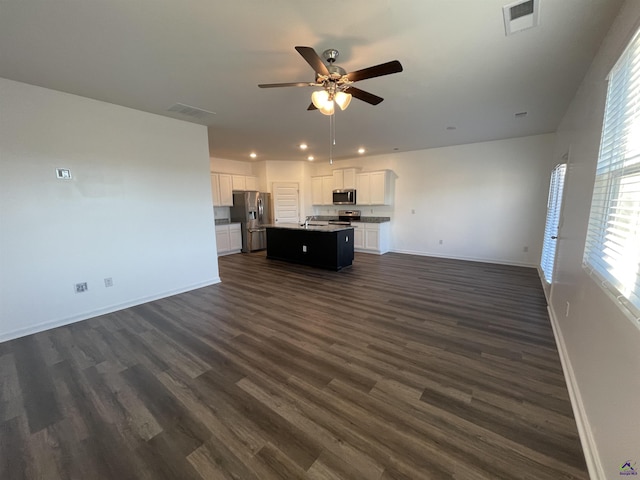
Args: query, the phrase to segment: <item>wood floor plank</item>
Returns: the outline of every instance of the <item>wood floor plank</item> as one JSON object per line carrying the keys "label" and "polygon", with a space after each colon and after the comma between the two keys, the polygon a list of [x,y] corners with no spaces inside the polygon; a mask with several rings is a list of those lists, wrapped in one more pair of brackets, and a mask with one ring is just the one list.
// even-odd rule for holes
{"label": "wood floor plank", "polygon": [[353,266],[336,273],[266,259],[264,252],[219,257],[221,283],[0,344],[0,479],[181,479],[267,480],[290,479],[325,480],[515,480],[586,480],[588,476],[540,281],[536,269],[388,253],[382,256],[357,254]]}

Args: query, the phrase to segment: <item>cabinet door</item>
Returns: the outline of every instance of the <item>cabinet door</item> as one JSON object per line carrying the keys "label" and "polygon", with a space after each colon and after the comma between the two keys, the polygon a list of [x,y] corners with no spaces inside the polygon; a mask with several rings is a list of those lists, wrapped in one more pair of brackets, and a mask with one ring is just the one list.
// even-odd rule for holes
{"label": "cabinet door", "polygon": [[354,227],[354,248],[357,249],[363,249],[365,248],[364,239],[364,225],[358,224],[360,225],[356,225],[355,223],[351,225]]}
{"label": "cabinet door", "polygon": [[383,171],[381,172],[370,172],[369,193],[369,203],[372,205],[383,205],[386,203],[386,199],[387,181],[386,183],[387,173]]}
{"label": "cabinet door", "polygon": [[325,176],[327,177],[322,177],[323,205],[333,205],[333,176]]}
{"label": "cabinet door", "polygon": [[342,170],[343,184],[342,188],[347,189],[356,189],[356,169],[351,168],[349,169]]}
{"label": "cabinet door", "polygon": [[233,206],[232,181],[232,176],[228,174],[218,174],[219,178],[220,188],[220,206]]}
{"label": "cabinet door", "polygon": [[219,174],[211,174],[211,180],[212,200],[214,206],[220,206],[221,202],[220,193]]}
{"label": "cabinet door", "polygon": [[345,188],[344,181],[344,170],[334,170],[333,173],[333,188],[336,189],[343,189]]}
{"label": "cabinet door", "polygon": [[257,190],[257,177],[251,176],[247,176],[245,179],[245,186],[246,190]]}
{"label": "cabinet door", "polygon": [[311,181],[312,193],[312,205],[323,205],[323,184],[322,177],[312,177]]}
{"label": "cabinet door", "polygon": [[232,251],[237,251],[242,249],[242,238],[240,226],[239,224],[231,224],[229,227],[229,231],[230,245],[229,249]]}
{"label": "cabinet door", "polygon": [[227,225],[216,226],[216,236],[217,252],[219,256],[231,250],[230,245],[229,226]]}
{"label": "cabinet door", "polygon": [[377,226],[373,227],[368,226],[364,231],[365,235],[364,242],[364,248],[368,250],[372,250],[379,251],[379,230]]}
{"label": "cabinet door", "polygon": [[356,203],[360,205],[370,205],[370,173],[363,173],[356,175]]}
{"label": "cabinet door", "polygon": [[246,190],[246,183],[245,176],[239,175],[232,175],[232,190]]}

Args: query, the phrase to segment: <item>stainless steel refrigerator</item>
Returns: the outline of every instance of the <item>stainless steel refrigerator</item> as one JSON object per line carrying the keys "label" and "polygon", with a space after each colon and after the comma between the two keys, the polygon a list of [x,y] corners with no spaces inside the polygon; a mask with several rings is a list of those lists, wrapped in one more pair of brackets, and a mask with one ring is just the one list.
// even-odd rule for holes
{"label": "stainless steel refrigerator", "polygon": [[266,225],[271,223],[270,194],[256,191],[233,191],[233,205],[230,209],[231,222],[241,222],[242,242],[242,252],[250,252],[258,250],[266,249]]}

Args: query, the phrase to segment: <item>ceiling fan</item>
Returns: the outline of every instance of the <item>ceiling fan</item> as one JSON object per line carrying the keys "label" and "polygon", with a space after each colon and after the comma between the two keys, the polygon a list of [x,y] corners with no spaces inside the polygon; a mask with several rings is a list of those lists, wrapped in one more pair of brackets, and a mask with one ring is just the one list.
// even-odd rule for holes
{"label": "ceiling fan", "polygon": [[396,60],[348,73],[342,68],[334,64],[340,53],[335,49],[325,50],[322,54],[328,65],[325,65],[320,57],[313,48],[304,46],[296,46],[295,48],[298,52],[316,72],[316,78],[314,82],[301,82],[266,84],[259,84],[259,88],[292,87],[322,87],[322,89],[312,93],[312,102],[306,110],[319,110],[326,115],[332,115],[334,111],[334,101],[343,111],[349,105],[352,96],[369,104],[376,105],[383,101],[383,98],[352,86],[354,82],[385,75],[402,72],[403,68],[400,62]]}

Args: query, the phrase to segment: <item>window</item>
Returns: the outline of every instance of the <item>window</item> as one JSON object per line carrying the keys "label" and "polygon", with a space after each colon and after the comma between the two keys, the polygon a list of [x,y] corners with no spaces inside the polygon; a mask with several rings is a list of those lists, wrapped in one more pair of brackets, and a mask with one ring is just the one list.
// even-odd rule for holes
{"label": "window", "polygon": [[623,306],[631,312],[636,318],[640,316],[640,35],[637,33],[610,73],[603,127],[584,256],[585,265],[601,280],[604,287],[616,296]]}
{"label": "window", "polygon": [[560,215],[566,169],[566,164],[559,164],[553,170],[551,176],[547,208],[547,214],[541,260],[540,265],[547,283],[551,283],[553,274],[554,265]]}

